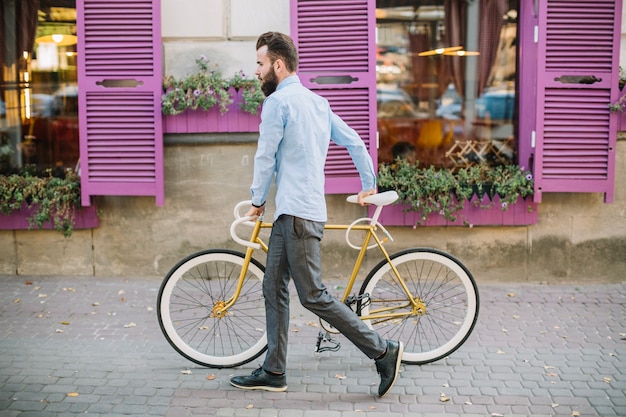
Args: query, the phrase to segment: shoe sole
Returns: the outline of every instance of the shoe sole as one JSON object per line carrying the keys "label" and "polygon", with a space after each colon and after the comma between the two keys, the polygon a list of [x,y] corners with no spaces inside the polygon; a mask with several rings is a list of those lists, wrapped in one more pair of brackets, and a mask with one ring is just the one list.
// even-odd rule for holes
{"label": "shoe sole", "polygon": [[240,389],[249,390],[263,390],[273,392],[283,392],[287,390],[287,386],[280,387],[262,386],[245,386],[236,384],[231,381],[230,384],[235,387]]}
{"label": "shoe sole", "polygon": [[400,341],[399,344],[398,358],[397,359],[394,378],[393,379],[388,389],[378,397],[383,398],[391,389],[394,385],[398,375],[403,354],[404,347],[403,342]]}

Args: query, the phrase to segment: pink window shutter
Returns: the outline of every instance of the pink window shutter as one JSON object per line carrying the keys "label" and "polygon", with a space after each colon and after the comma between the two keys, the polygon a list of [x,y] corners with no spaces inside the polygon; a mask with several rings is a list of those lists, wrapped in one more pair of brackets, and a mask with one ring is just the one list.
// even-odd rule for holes
{"label": "pink window shutter", "polygon": [[537,90],[537,122],[535,164],[535,201],[540,203],[543,192],[595,192],[604,193],[606,202],[613,201],[617,121],[617,117],[609,111],[608,104],[616,100],[619,94],[617,76],[622,0],[593,0],[574,2],[567,0],[548,0],[539,3],[538,73]]}
{"label": "pink window shutter", "polygon": [[[334,111],[359,133],[369,150],[373,160],[377,160],[376,128],[375,51],[375,0],[347,0],[338,2],[309,0],[291,0],[291,18],[292,36],[299,50],[300,62],[298,73],[304,85],[328,99]],[[343,148],[331,143],[326,164],[326,192],[330,194],[353,193],[361,190],[361,182],[348,152]]]}
{"label": "pink window shutter", "polygon": [[83,205],[89,205],[91,196],[104,195],[155,196],[157,205],[164,204],[163,138],[160,105],[162,75],[161,68],[160,0],[82,0],[77,2],[78,51],[79,63],[79,113],[81,184]]}

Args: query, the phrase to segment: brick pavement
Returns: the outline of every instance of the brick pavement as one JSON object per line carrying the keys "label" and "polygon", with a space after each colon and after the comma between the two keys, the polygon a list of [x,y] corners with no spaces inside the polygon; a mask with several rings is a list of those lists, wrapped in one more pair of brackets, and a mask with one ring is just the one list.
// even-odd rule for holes
{"label": "brick pavement", "polygon": [[477,326],[467,342],[449,358],[424,366],[403,366],[397,384],[383,400],[374,396],[378,382],[374,365],[344,339],[340,352],[312,353],[318,329],[308,324],[314,317],[299,307],[294,297],[287,393],[236,390],[227,383],[233,374],[246,374],[258,366],[260,359],[236,369],[208,369],[197,366],[175,353],[162,335],[156,319],[155,302],[160,280],[153,278],[36,277],[0,276],[0,417],[26,416],[151,416],[335,417],[450,416],[626,416],[626,284],[580,285],[480,284],[481,309]]}

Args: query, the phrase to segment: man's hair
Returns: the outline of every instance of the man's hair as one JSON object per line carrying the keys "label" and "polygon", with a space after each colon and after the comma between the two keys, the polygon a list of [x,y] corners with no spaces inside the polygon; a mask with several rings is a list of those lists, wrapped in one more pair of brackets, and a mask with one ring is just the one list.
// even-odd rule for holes
{"label": "man's hair", "polygon": [[292,72],[296,70],[299,62],[298,53],[294,43],[291,37],[285,34],[278,32],[267,32],[259,36],[256,45],[256,51],[263,46],[267,46],[268,50],[267,55],[272,63],[278,59],[282,59],[288,71]]}

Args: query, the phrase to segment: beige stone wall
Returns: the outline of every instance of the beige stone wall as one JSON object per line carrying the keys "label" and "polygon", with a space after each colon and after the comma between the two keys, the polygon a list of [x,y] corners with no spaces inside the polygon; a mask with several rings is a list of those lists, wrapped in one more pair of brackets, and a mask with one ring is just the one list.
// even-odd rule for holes
{"label": "beige stone wall", "polygon": [[[166,198],[164,207],[156,207],[152,197],[99,197],[97,201],[101,216],[101,226],[93,230],[77,230],[68,240],[56,231],[0,231],[0,274],[36,275],[163,276],[180,259],[196,251],[207,248],[236,248],[228,233],[235,203],[248,199],[256,142],[245,142],[238,144],[213,143],[209,144],[167,145],[165,149]],[[546,193],[539,207],[539,223],[528,227],[417,227],[390,227],[395,240],[387,245],[391,252],[407,247],[427,246],[447,250],[468,265],[478,281],[542,281],[549,282],[622,281],[626,275],[626,192],[622,184],[626,181],[626,142],[618,141],[616,196],[614,204],[605,204],[600,194],[564,194]],[[327,231],[323,242],[325,270],[329,276],[347,276],[356,252],[345,245],[343,232]],[[345,196],[329,196],[329,223],[347,222],[367,214],[361,207],[345,202]],[[371,267],[381,259],[371,250],[367,258],[367,266]]]}

